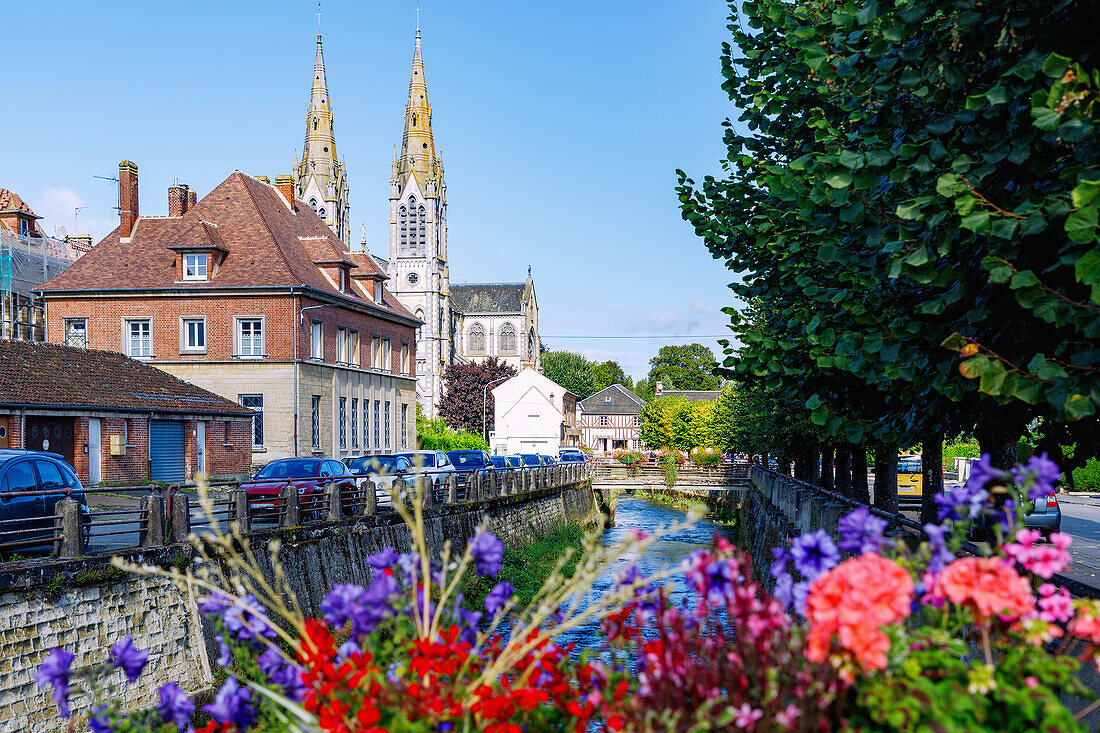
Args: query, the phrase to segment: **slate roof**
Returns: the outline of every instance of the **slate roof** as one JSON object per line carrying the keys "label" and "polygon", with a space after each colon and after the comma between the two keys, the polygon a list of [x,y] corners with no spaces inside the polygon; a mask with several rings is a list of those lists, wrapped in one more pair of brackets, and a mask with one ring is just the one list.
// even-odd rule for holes
{"label": "slate roof", "polygon": [[92,350],[55,344],[0,340],[0,405],[12,407],[51,407],[218,415],[223,416],[250,416],[252,412],[238,404],[149,365],[115,352]]}
{"label": "slate roof", "polygon": [[718,390],[703,391],[705,390],[662,390],[659,396],[673,396],[680,397],[693,402],[716,402],[722,392]]}
{"label": "slate roof", "polygon": [[521,313],[523,309],[523,295],[526,283],[475,283],[471,284],[450,285],[449,297],[452,309],[464,314],[477,313]]}
{"label": "slate roof", "polygon": [[[360,303],[403,318],[416,320],[388,291],[383,306],[377,306],[366,291],[367,283],[352,280],[350,294],[339,292],[338,281],[327,276],[317,262],[349,262],[352,276],[365,273],[387,278],[368,253],[347,253],[345,245],[309,206],[295,200],[293,210],[274,187],[237,170],[180,217],[139,217],[129,240],[120,239],[118,227],[73,265],[38,288],[44,292],[87,290],[179,289],[191,292],[204,289],[252,287],[305,287]],[[196,247],[222,250],[226,253],[210,281],[176,283],[176,249]]]}
{"label": "slate roof", "polygon": [[600,415],[638,415],[645,403],[635,394],[624,386],[616,384],[608,387],[580,401],[582,411],[587,414]]}

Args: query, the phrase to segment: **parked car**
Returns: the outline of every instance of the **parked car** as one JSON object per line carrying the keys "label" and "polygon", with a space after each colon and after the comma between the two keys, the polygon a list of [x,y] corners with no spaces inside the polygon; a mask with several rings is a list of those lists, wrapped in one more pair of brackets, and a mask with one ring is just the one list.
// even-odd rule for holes
{"label": "parked car", "polygon": [[512,467],[508,456],[500,455],[492,455],[490,458],[493,465],[497,470],[508,469]]}
{"label": "parked car", "polygon": [[1051,494],[1035,501],[1035,507],[1032,512],[1025,516],[1025,526],[1030,529],[1039,530],[1046,539],[1053,532],[1058,532],[1061,528],[1062,516],[1056,493]]}
{"label": "parked car", "polygon": [[564,448],[559,451],[558,460],[559,463],[570,463],[577,462],[581,463],[586,462],[589,460],[587,455],[578,449],[574,448]]}
{"label": "parked car", "polygon": [[551,466],[556,463],[555,458],[551,456],[543,454],[540,454],[541,465],[547,466]]}
{"label": "parked car", "polygon": [[426,476],[431,481],[433,491],[437,493],[442,491],[449,476],[455,473],[455,468],[445,452],[436,450],[419,450],[396,454],[410,461],[412,474]]}
{"label": "parked car", "polygon": [[456,472],[463,475],[480,470],[493,470],[495,466],[493,459],[486,450],[454,450],[446,453],[452,463]]}
{"label": "parked car", "polygon": [[46,452],[3,449],[0,453],[0,523],[0,531],[11,534],[0,535],[0,560],[15,555],[53,550],[55,506],[67,495],[81,506],[83,534],[80,547],[86,552],[89,540],[90,518],[84,490],[75,471],[60,455]]}
{"label": "parked car", "polygon": [[522,465],[527,466],[537,466],[542,465],[542,460],[540,455],[536,453],[523,453],[517,455],[522,461]]}
{"label": "parked car", "polygon": [[286,458],[272,461],[266,465],[249,480],[241,484],[241,488],[247,491],[253,518],[278,521],[279,496],[288,484],[297,488],[300,502],[306,504],[302,509],[302,519],[316,519],[323,516],[324,509],[318,505],[328,483],[333,482],[343,498],[345,510],[349,510],[357,484],[349,469],[340,461],[333,459],[305,458]]}
{"label": "parked car", "polygon": [[408,459],[402,456],[382,455],[363,456],[344,460],[352,474],[357,477],[357,483],[362,491],[372,484],[377,485],[377,506],[382,507],[387,507],[391,505],[390,491],[395,480],[400,476],[404,476],[412,472],[412,465]]}

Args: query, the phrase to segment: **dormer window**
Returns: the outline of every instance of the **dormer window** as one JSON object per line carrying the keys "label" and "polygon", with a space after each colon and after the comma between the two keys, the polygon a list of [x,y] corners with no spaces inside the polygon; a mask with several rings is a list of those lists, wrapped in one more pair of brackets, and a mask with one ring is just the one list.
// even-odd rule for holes
{"label": "dormer window", "polygon": [[346,268],[341,267],[339,271],[339,290],[342,292],[348,292],[347,281],[348,273]]}
{"label": "dormer window", "polygon": [[183,279],[187,280],[204,281],[208,279],[208,253],[185,253],[183,256],[184,260],[183,265]]}

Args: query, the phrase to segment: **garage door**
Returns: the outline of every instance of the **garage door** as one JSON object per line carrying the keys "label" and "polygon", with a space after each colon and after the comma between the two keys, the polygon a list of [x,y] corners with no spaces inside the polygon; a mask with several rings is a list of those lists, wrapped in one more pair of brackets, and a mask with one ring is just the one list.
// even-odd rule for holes
{"label": "garage door", "polygon": [[176,483],[183,482],[185,475],[184,421],[177,421],[152,420],[150,424],[150,475],[152,480]]}

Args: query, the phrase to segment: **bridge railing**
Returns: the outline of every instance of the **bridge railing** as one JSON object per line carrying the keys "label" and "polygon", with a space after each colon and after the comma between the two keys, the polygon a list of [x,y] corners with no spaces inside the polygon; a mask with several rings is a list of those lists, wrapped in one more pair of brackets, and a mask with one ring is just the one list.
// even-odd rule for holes
{"label": "bridge railing", "polygon": [[235,521],[244,533],[280,528],[305,527],[393,514],[395,500],[410,504],[422,496],[425,507],[457,506],[507,496],[574,485],[592,477],[589,465],[579,463],[477,471],[470,473],[422,471],[385,476],[361,476],[351,483],[341,476],[320,487],[303,490],[289,482],[276,492],[251,494],[237,482],[212,485],[208,496],[211,512],[205,511],[187,485],[124,487],[70,491],[23,492],[19,498],[12,492],[1,497],[8,503],[17,498],[32,502],[49,500],[57,505],[53,513],[0,519],[0,563],[52,556],[64,559],[182,543],[193,533],[202,535]]}

